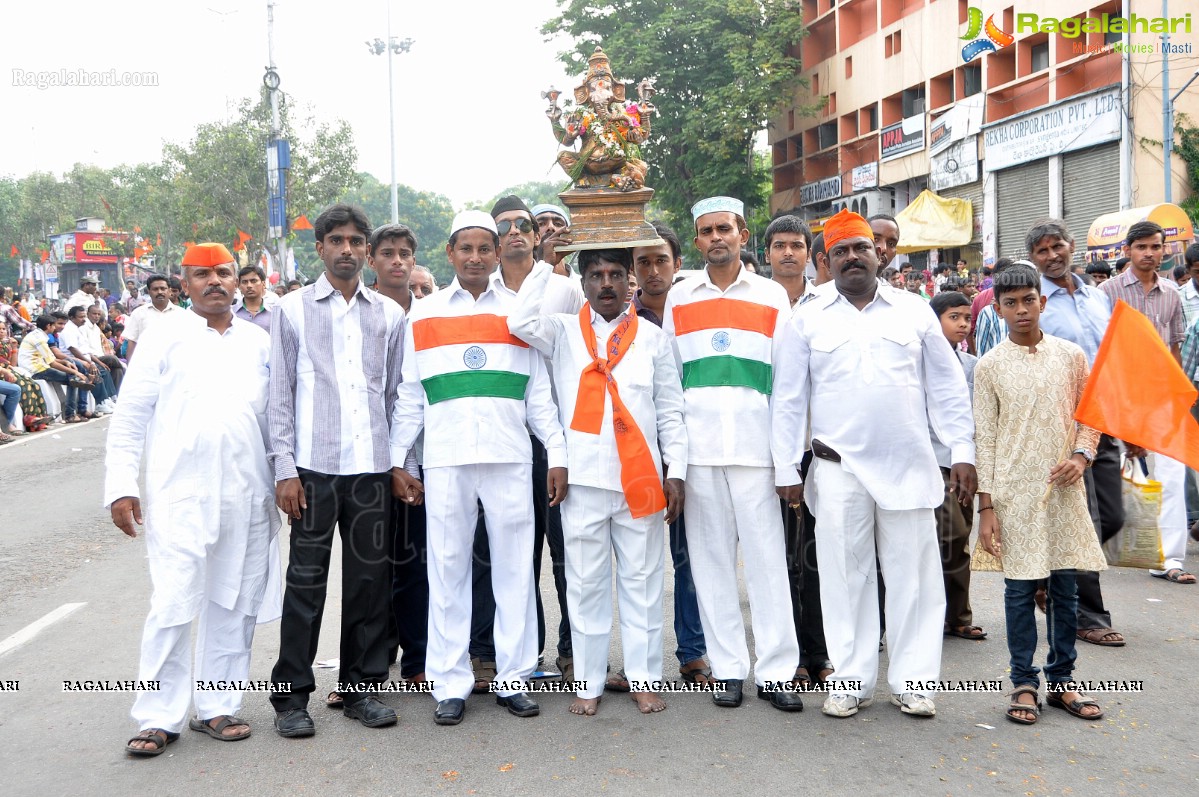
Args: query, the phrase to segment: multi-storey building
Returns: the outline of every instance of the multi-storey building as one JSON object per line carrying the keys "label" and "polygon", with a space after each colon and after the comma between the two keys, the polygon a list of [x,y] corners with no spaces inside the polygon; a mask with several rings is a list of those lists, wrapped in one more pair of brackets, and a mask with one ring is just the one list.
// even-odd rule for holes
{"label": "multi-storey building", "polygon": [[[1162,202],[1166,193],[1163,159],[1163,76],[1172,95],[1199,71],[1199,8],[1188,2],[1154,0],[806,0],[800,4],[809,33],[799,48],[808,88],[797,90],[793,107],[775,119],[768,134],[773,156],[772,212],[788,211],[815,222],[844,206],[869,214],[899,212],[925,187],[943,196],[971,199],[974,212],[974,236],[969,247],[941,253],[948,258],[963,256],[974,265],[1024,253],[1023,235],[1040,217],[1064,218],[1083,254],[1088,227],[1100,214]],[[1179,96],[1174,108],[1199,126],[1198,80]],[[1174,202],[1189,195],[1184,163],[1175,154],[1170,169]],[[815,116],[803,115],[802,107],[820,104]]]}

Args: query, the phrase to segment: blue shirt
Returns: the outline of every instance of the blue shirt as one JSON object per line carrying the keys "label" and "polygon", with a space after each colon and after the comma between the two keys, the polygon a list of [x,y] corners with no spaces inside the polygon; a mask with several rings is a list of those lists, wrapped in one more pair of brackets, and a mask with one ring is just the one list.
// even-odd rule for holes
{"label": "blue shirt", "polygon": [[1110,299],[1103,292],[1084,283],[1078,275],[1070,274],[1075,286],[1073,294],[1043,276],[1041,280],[1041,292],[1048,299],[1040,321],[1040,327],[1044,333],[1070,341],[1082,348],[1087,357],[1089,365],[1093,365],[1098,349],[1106,331],[1112,312]]}

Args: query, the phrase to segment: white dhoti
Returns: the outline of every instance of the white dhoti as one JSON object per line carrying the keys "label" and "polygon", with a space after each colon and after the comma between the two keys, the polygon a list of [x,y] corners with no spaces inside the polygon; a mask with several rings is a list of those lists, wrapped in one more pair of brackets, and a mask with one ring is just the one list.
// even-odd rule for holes
{"label": "white dhoti", "polygon": [[799,662],[799,648],[793,619],[785,552],[784,531],[774,484],[774,468],[739,466],[716,467],[689,465],[686,483],[685,514],[689,554],[708,652],[716,679],[746,679],[750,665],[737,583],[737,546],[740,542],[755,643],[755,680],[758,685],[792,679]]}
{"label": "white dhoti", "polygon": [[1164,559],[1164,571],[1151,570],[1150,573],[1159,574],[1174,568],[1183,569],[1188,535],[1188,529],[1185,493],[1186,466],[1179,461],[1152,452],[1148,458],[1152,477],[1162,484],[1162,503],[1159,521]]}
{"label": "white dhoti", "polygon": [[[189,705],[194,701],[197,717],[206,720],[223,715],[235,715],[242,706],[243,693],[240,688],[229,688],[228,684],[248,681],[252,642],[256,617],[234,609],[227,609],[212,601],[205,601],[198,618],[193,670],[191,658],[191,634],[193,622],[171,625],[162,624],[163,615],[151,610],[144,627],[139,672],[139,681],[158,680],[160,687],[158,691],[140,691],[130,714],[142,729],[159,728],[172,733],[179,733],[187,720]],[[220,687],[223,680],[223,688],[209,689],[201,688],[212,684]]]}
{"label": "white dhoti", "polygon": [[876,555],[886,584],[885,611],[889,661],[888,682],[891,693],[917,692],[928,695],[927,691],[907,687],[907,681],[936,681],[939,677],[943,635],[945,596],[933,509],[881,510],[856,476],[846,472],[840,463],[817,458],[812,464],[807,491],[820,532],[816,539],[820,568],[820,592],[828,654],[836,670],[836,680],[861,681],[861,689],[846,692],[860,698],[872,698],[877,681],[879,660],[878,642],[879,628]]}
{"label": "white dhoti", "polygon": [[623,492],[571,484],[562,512],[566,567],[567,597],[571,628],[575,677],[586,685],[576,692],[582,698],[595,698],[603,695],[612,623],[612,553],[616,556],[620,626],[625,672],[631,682],[659,681],[662,677],[663,621],[664,522],[661,511],[640,519],[633,519]]}
{"label": "white dhoti", "polygon": [[[494,638],[498,685],[528,682],[537,664],[537,625],[532,570],[534,528],[530,464],[479,464],[464,466],[426,468],[425,472],[429,589],[429,622],[425,674],[433,686],[434,699],[468,698],[475,683],[468,656],[471,631],[473,544],[480,500],[483,506],[490,549],[492,586],[495,598]],[[496,688],[496,695],[509,696],[523,689]]]}

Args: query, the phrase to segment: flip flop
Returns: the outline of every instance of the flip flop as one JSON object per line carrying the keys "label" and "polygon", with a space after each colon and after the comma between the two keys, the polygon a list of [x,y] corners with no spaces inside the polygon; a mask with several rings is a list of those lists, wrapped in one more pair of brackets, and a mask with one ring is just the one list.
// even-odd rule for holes
{"label": "flip flop", "polygon": [[956,637],[969,640],[980,641],[985,640],[988,634],[979,627],[972,625],[965,625],[963,626],[947,626],[944,630],[944,635]]}
{"label": "flip flop", "polygon": [[[252,734],[246,721],[231,715],[223,715],[205,720],[194,718],[189,719],[189,729],[204,733],[217,740],[230,742],[237,741],[247,738]],[[236,725],[244,725],[247,729],[242,733],[234,735],[223,735],[223,729]],[[219,720],[215,726],[210,724],[213,719]]]}
{"label": "flip flop", "polygon": [[344,698],[338,691],[332,691],[327,696],[325,703],[326,707],[332,709],[341,709],[344,705]]}
{"label": "flip flop", "polygon": [[[179,739],[179,734],[155,728],[151,728],[142,731],[128,740],[125,749],[129,755],[141,757],[152,757],[160,755],[164,752],[167,745]],[[133,743],[139,741],[151,741],[157,746],[150,748],[132,747]]]}
{"label": "flip flop", "polygon": [[689,684],[710,684],[715,683],[711,669],[707,664],[704,659],[700,658],[681,666],[679,671],[683,681]]}
{"label": "flip flop", "polygon": [[1149,573],[1154,577],[1178,584],[1191,585],[1196,584],[1196,580],[1187,581],[1181,580],[1186,576],[1191,576],[1194,580],[1194,575],[1179,568],[1172,568],[1162,573]]}
{"label": "flip flop", "polygon": [[[1110,628],[1092,628],[1090,629],[1078,629],[1076,632],[1077,639],[1099,646],[1106,646],[1117,647],[1124,646],[1126,643],[1122,635]],[[1113,635],[1119,639],[1106,639]]]}

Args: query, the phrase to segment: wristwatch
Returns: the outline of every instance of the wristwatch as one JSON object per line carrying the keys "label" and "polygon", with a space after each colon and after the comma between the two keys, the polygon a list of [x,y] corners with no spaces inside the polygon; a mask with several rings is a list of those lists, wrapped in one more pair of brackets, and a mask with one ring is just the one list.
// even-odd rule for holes
{"label": "wristwatch", "polygon": [[1082,448],[1078,448],[1073,451],[1071,455],[1078,454],[1082,455],[1086,462],[1087,467],[1089,467],[1093,464],[1094,456],[1092,453],[1087,450]]}

